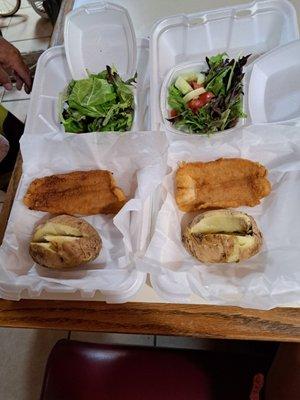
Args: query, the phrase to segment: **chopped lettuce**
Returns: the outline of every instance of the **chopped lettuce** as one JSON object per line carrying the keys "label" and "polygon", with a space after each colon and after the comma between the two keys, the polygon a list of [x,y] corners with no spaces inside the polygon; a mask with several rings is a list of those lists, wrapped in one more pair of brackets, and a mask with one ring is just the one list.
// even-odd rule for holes
{"label": "chopped lettuce", "polygon": [[130,130],[133,122],[134,110],[134,97],[132,89],[132,85],[136,82],[136,75],[125,83],[114,68],[107,66],[106,69],[98,74],[90,74],[88,78],[70,82],[66,91],[63,95],[63,102],[62,111],[60,117],[61,122],[64,126],[66,132],[75,133],[91,132],[95,131],[99,132],[108,131],[126,131]]}

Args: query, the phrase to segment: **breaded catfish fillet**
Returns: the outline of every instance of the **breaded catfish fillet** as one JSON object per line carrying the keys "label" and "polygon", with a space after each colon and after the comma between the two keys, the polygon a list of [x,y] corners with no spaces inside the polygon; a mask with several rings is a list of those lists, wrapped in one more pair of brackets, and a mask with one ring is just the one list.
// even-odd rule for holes
{"label": "breaded catfish fillet", "polygon": [[111,172],[104,170],[92,170],[90,171],[77,171],[69,173],[49,176],[34,180],[30,185],[24,198],[24,204],[32,210],[43,211],[55,214],[73,214],[88,215],[117,213],[126,202],[126,198],[122,190],[116,186],[115,181]]}
{"label": "breaded catfish fillet", "polygon": [[267,171],[265,167],[256,162],[240,158],[222,158],[214,161],[206,162],[181,163],[176,173],[176,182],[175,195],[177,204],[180,210],[187,212],[210,208],[224,208],[244,206],[254,206],[260,203],[260,199],[268,195],[271,190],[271,185],[267,178]]}

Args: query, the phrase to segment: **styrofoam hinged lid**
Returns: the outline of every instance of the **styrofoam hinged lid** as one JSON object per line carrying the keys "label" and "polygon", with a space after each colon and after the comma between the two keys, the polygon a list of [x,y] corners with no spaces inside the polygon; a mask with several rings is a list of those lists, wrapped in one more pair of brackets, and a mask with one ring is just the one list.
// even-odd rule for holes
{"label": "styrofoam hinged lid", "polygon": [[251,118],[253,123],[266,123],[285,122],[296,118],[300,118],[300,40],[296,40],[292,42],[275,49],[260,58],[254,63],[249,84],[249,107]]}
{"label": "styrofoam hinged lid", "polygon": [[136,68],[137,47],[135,34],[131,19],[126,9],[120,6],[107,2],[98,2],[86,5],[78,9],[71,11],[66,17],[64,32],[64,38],[67,61],[72,75],[75,80],[86,78],[88,73],[97,73],[105,69],[106,65],[115,66],[124,80],[128,79],[134,75]]}

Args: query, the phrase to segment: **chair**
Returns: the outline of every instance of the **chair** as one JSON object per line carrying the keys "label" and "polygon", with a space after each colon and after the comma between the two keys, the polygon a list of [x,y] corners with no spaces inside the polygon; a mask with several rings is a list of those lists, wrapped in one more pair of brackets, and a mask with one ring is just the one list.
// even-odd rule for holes
{"label": "chair", "polygon": [[251,390],[254,376],[259,372],[265,374],[270,360],[263,356],[254,356],[234,354],[164,348],[93,344],[61,339],[53,348],[48,359],[40,400],[167,400],[248,400]]}

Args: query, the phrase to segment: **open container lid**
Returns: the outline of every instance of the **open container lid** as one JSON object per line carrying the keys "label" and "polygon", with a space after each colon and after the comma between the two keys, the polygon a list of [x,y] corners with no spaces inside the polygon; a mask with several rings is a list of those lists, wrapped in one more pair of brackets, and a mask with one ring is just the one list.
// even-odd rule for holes
{"label": "open container lid", "polygon": [[64,32],[64,38],[67,61],[72,75],[75,80],[87,78],[88,73],[98,73],[105,69],[106,65],[115,66],[121,76],[125,80],[133,76],[136,70],[136,63],[137,49],[135,33],[130,17],[126,9],[120,6],[105,1],[88,4],[70,12],[66,17]]}
{"label": "open container lid", "polygon": [[253,123],[267,123],[286,122],[300,117],[300,40],[296,40],[286,45],[281,46],[269,52],[260,58],[254,63],[250,79],[248,97],[250,115]]}

